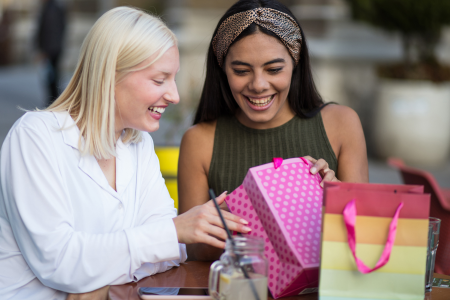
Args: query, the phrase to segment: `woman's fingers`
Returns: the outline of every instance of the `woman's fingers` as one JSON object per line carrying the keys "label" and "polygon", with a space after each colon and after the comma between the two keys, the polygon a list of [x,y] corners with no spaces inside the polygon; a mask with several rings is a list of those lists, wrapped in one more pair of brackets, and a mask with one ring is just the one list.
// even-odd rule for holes
{"label": "woman's fingers", "polygon": [[225,243],[226,242],[222,241],[226,239],[220,240],[212,236],[206,235],[205,235],[203,240],[202,243],[207,244],[208,244],[217,248],[219,248],[224,249],[225,247]]}
{"label": "woman's fingers", "polygon": [[[244,225],[248,225],[248,221],[245,220],[238,216],[226,211],[221,211],[221,213],[225,220],[229,229],[230,230],[245,233],[249,232],[251,229]],[[212,223],[217,226],[224,227],[220,218],[218,215],[217,210],[212,213],[215,217],[215,218],[210,220]]]}
{"label": "woman's fingers", "polygon": [[324,170],[330,170],[327,162],[323,159],[319,159],[317,160],[309,156],[305,156],[304,158],[312,162],[313,164],[311,168],[310,167],[310,172],[313,174],[320,172],[321,175],[324,176]]}
{"label": "woman's fingers", "polygon": [[315,164],[317,160],[313,158],[310,156],[304,156],[303,158],[307,159],[308,160],[314,164]]}
{"label": "woman's fingers", "polygon": [[321,184],[320,182],[321,187],[324,187],[324,182],[327,181],[340,181],[335,177],[335,173],[334,171],[330,169],[328,164],[324,159],[320,159],[316,160],[310,156],[305,156],[304,158],[312,162],[314,164],[313,165],[310,169],[311,174],[315,174],[319,173],[321,175],[322,179]]}
{"label": "woman's fingers", "polygon": [[[223,227],[224,227],[222,221],[212,200],[206,203],[206,204],[195,207],[188,211],[174,218],[173,219],[177,233],[179,242],[188,244],[193,243],[206,243],[213,246],[223,248],[225,244],[222,240],[227,239],[227,234]],[[249,227],[245,226],[248,222],[228,212],[220,210],[223,216],[229,230],[238,232],[247,233],[252,230]],[[226,196],[226,192],[217,197],[217,202],[222,203]]]}
{"label": "woman's fingers", "polygon": [[320,183],[321,187],[324,187],[324,182],[327,181],[338,181],[336,177],[335,176],[335,172],[333,170],[329,169],[328,170],[324,170],[325,173],[324,174],[322,182]]}
{"label": "woman's fingers", "polygon": [[208,235],[221,240],[225,240],[229,237],[228,236],[226,232],[222,227],[214,226],[210,226],[208,229]]}
{"label": "woman's fingers", "polygon": [[[228,218],[224,216],[225,221],[229,230],[231,231],[235,231],[243,233],[247,233],[251,231],[251,228],[247,227],[248,226],[243,225],[242,221],[246,221],[236,216],[229,213],[232,216]],[[210,224],[214,225],[221,228],[224,228],[222,221],[219,216],[210,216],[212,217],[208,220]],[[221,213],[225,216],[224,212]]]}
{"label": "woman's fingers", "polygon": [[[247,221],[227,211],[223,210],[221,210],[222,216],[223,216],[225,220],[227,220],[246,225],[249,223]],[[205,204],[208,208],[209,207],[210,214],[218,216],[217,210],[212,199]],[[216,198],[216,200],[219,205],[223,203],[226,197],[226,191]]]}
{"label": "woman's fingers", "polygon": [[221,202],[223,203],[219,205],[219,208],[222,210],[230,212],[228,211],[230,211],[228,206],[227,206],[226,202]]}
{"label": "woman's fingers", "polygon": [[[219,206],[225,201],[227,195],[227,191],[225,191],[218,196],[216,196],[216,201]],[[207,202],[209,206],[215,207],[215,206],[212,200],[208,202]],[[212,203],[209,203],[210,202]]]}
{"label": "woman's fingers", "polygon": [[[226,223],[229,230],[244,233],[248,233],[252,229],[244,225],[248,225],[248,221],[245,220],[238,216],[226,211],[221,210],[221,213]],[[222,221],[220,217],[217,212],[216,208],[212,209],[209,205],[208,210],[210,211],[206,214],[208,223],[219,227],[224,228]],[[212,202],[212,200],[209,201]]]}
{"label": "woman's fingers", "polygon": [[[314,174],[318,173],[319,171],[323,177],[324,173],[323,175],[323,170],[329,169],[328,163],[323,159],[318,159],[314,164],[311,169],[311,173]],[[321,170],[322,172],[320,172]]]}
{"label": "woman's fingers", "polygon": [[222,214],[225,220],[226,220],[238,223],[246,225],[248,224],[248,221],[245,220],[238,216],[233,214],[230,212],[225,211],[221,211]]}
{"label": "woman's fingers", "polygon": [[325,160],[321,159],[318,160],[313,158],[310,156],[306,156],[302,157],[313,163],[312,167],[310,168],[310,172],[313,174],[315,174],[325,167],[328,168],[328,164]]}
{"label": "woman's fingers", "polygon": [[216,199],[219,205],[223,203],[226,198],[227,194],[227,191],[222,192],[217,198],[216,196]]}

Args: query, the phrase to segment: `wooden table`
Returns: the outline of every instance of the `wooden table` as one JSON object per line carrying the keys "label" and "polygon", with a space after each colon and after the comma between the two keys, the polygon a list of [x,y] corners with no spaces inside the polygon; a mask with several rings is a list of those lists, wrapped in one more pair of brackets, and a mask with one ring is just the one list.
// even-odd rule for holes
{"label": "wooden table", "polygon": [[[157,274],[143,279],[137,283],[133,283],[117,286],[112,286],[110,289],[110,296],[111,300],[140,300],[140,299],[137,293],[139,287],[183,287],[208,288],[208,281],[210,262],[188,262],[177,268],[174,268],[166,272]],[[440,288],[433,288],[432,292],[425,295],[425,300],[446,300],[450,299],[450,289]],[[317,300],[319,294],[315,293],[301,296],[285,297],[280,299],[287,300]],[[450,279],[450,276],[435,274],[435,277],[441,278]],[[269,295],[268,299],[273,300]]]}

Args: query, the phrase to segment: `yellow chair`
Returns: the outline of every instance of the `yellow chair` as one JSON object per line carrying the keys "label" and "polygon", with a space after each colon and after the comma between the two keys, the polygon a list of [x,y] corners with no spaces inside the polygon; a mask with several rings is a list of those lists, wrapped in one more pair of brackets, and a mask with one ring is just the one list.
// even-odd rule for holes
{"label": "yellow chair", "polygon": [[155,147],[155,151],[160,163],[160,167],[163,178],[164,176],[166,186],[172,199],[174,200],[175,206],[178,210],[178,201],[177,178],[177,172],[179,152],[179,147]]}

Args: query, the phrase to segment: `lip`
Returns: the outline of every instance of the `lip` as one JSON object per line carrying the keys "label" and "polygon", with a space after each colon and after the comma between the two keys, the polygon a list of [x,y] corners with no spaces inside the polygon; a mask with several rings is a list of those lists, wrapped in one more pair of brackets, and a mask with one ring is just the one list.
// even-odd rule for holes
{"label": "lip", "polygon": [[[148,110],[148,112],[152,118],[154,118],[156,120],[160,120],[162,116],[162,114],[151,112],[153,111]],[[169,106],[167,105],[153,105],[150,107],[166,108]]]}
{"label": "lip", "polygon": [[272,94],[272,95],[261,97],[251,97],[251,98],[261,99],[273,96],[273,99],[267,105],[263,106],[257,106],[252,104],[249,100],[250,97],[247,96],[244,96],[245,99],[248,106],[253,110],[258,111],[262,111],[266,110],[271,107],[274,102],[274,101],[277,96],[277,94]]}
{"label": "lip", "polygon": [[148,111],[148,112],[152,118],[154,118],[156,120],[160,120],[162,116],[162,114],[156,113],[154,113],[150,111]]}

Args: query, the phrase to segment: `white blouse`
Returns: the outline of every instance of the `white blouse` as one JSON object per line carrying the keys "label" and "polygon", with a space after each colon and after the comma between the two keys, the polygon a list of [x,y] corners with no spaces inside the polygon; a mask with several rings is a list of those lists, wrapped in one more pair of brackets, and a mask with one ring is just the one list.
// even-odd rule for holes
{"label": "white blouse", "polygon": [[143,133],[143,142],[123,144],[121,139],[116,143],[116,192],[108,183],[95,158],[91,155],[81,155],[78,146],[79,131],[69,113],[37,112],[28,112],[14,124],[3,144],[0,156],[0,299],[65,299],[68,293],[83,293],[109,285],[124,284],[172,268],[187,259],[185,245],[178,243],[176,230],[172,218],[176,217],[176,210],[162,178],[152,139],[149,134]]}

